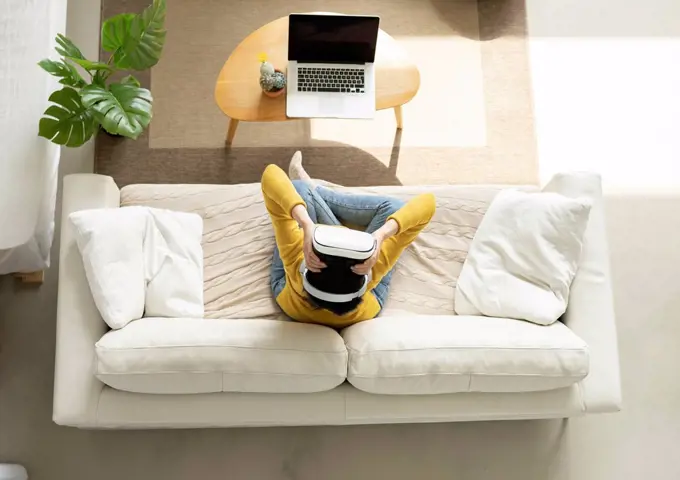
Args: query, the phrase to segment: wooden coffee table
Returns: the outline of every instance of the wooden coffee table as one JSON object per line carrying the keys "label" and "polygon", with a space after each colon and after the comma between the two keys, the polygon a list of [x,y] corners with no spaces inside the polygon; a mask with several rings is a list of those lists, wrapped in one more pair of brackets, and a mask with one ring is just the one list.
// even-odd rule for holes
{"label": "wooden coffee table", "polygon": [[[266,97],[262,92],[259,83],[259,67],[258,54],[264,52],[275,67],[285,71],[288,60],[287,54],[288,38],[288,16],[270,22],[249,35],[235,49],[225,63],[217,79],[215,90],[216,103],[230,119],[226,140],[226,145],[231,145],[240,121],[261,122],[295,120],[286,116],[286,97],[285,93],[275,98]],[[392,37],[380,29],[378,37],[375,64],[376,86],[376,110],[394,108],[397,128],[402,128],[402,115],[401,106],[411,100],[419,90],[420,76],[418,69],[407,57],[406,53]]]}

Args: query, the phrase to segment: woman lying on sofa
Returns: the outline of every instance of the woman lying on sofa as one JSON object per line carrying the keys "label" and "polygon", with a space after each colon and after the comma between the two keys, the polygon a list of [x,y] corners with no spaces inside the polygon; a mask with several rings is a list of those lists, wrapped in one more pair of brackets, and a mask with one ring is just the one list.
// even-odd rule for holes
{"label": "woman lying on sofa", "polygon": [[[392,269],[401,254],[429,222],[435,211],[435,200],[432,194],[419,195],[405,204],[396,199],[382,196],[347,194],[316,185],[302,168],[300,152],[293,157],[289,171],[292,177],[300,178],[293,181],[277,166],[269,165],[264,171],[261,182],[265,204],[273,224],[276,239],[271,278],[272,291],[278,304],[287,315],[296,321],[316,323],[338,328],[374,318],[379,314],[386,301]],[[351,230],[342,226],[352,226]]]}

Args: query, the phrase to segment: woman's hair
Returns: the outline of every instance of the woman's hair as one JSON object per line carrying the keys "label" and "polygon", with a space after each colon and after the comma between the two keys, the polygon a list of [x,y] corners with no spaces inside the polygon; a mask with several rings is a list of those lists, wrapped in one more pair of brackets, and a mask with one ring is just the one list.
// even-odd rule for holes
{"label": "woman's hair", "polygon": [[354,310],[362,303],[363,299],[360,296],[348,302],[341,302],[343,303],[325,301],[313,296],[308,294],[310,301],[316,306],[320,308],[328,310],[335,314],[340,316],[350,312]]}

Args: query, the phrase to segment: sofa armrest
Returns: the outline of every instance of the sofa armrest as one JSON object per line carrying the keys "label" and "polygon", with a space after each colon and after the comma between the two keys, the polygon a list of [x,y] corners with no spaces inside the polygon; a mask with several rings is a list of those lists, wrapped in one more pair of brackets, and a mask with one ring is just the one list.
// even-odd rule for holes
{"label": "sofa armrest", "polygon": [[96,409],[103,385],[95,376],[96,359],[94,345],[106,331],[107,327],[94,303],[86,277],[82,261],[73,233],[73,228],[68,219],[69,214],[78,210],[98,208],[118,208],[120,203],[120,191],[111,177],[91,174],[75,174],[64,177],[61,224],[56,342],[55,374],[53,408],[53,420],[58,424],[76,426],[93,426],[96,421]]}
{"label": "sofa armrest", "polygon": [[589,413],[619,411],[622,403],[617,336],[610,275],[609,255],[605,229],[605,221],[601,182],[599,175],[588,173],[557,174],[546,187],[544,191],[554,191],[570,197],[587,197],[591,199],[592,206],[586,231],[579,269],[571,286],[568,307],[562,321],[588,344],[590,353],[590,373],[580,384],[585,412]]}

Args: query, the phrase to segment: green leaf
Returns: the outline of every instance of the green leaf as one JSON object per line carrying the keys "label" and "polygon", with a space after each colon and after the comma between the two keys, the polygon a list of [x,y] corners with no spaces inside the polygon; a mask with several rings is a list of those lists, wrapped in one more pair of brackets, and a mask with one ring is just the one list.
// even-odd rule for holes
{"label": "green leaf", "polygon": [[52,75],[61,79],[59,83],[77,88],[81,88],[86,84],[84,80],[73,65],[62,61],[55,61],[48,59],[44,59],[37,64],[44,70]]}
{"label": "green leaf", "polygon": [[87,60],[75,44],[68,38],[63,35],[57,34],[56,41],[58,45],[55,49],[60,55],[81,66],[86,70],[91,71],[103,70],[112,71],[112,68],[107,64],[100,62],[95,62]]}
{"label": "green leaf", "polygon": [[106,20],[102,26],[101,34],[102,48],[108,52],[115,52],[124,45],[126,39],[129,34],[132,21],[137,15],[133,14],[120,14]]}
{"label": "green leaf", "polygon": [[108,65],[104,63],[100,62],[95,62],[84,59],[75,58],[69,57],[65,57],[83,67],[85,70],[92,71],[103,70],[108,71],[112,71],[112,68]]}
{"label": "green leaf", "polygon": [[[129,28],[122,47],[118,48],[114,56],[114,61],[117,67],[122,69],[145,70],[155,65],[160,59],[165,40],[166,32],[164,28],[166,9],[166,0],[153,0],[152,4],[139,15],[135,15],[130,21]],[[113,41],[108,46],[113,46]]]}
{"label": "green leaf", "polygon": [[110,85],[108,90],[98,85],[89,85],[81,90],[83,104],[94,111],[95,118],[99,121],[107,132],[136,139],[150,123],[152,115],[152,97],[149,90],[130,84],[121,84],[115,83]]}
{"label": "green leaf", "polygon": [[61,34],[57,34],[55,39],[58,46],[54,48],[61,56],[70,58],[75,59],[83,59],[85,58],[82,53],[74,43],[67,37]]}
{"label": "green leaf", "polygon": [[128,75],[124,77],[123,77],[120,82],[122,84],[128,84],[133,85],[139,88],[141,84],[140,84],[139,80],[132,75]]}
{"label": "green leaf", "polygon": [[[82,77],[76,68],[71,64],[67,62],[63,62],[71,72],[71,76],[76,79],[77,83],[77,85],[71,85],[80,88],[86,85],[87,83]],[[63,80],[59,83],[66,84]]]}
{"label": "green leaf", "polygon": [[53,92],[49,99],[53,104],[48,107],[39,123],[39,136],[46,138],[57,144],[72,147],[80,146],[90,139],[97,129],[97,123],[93,116],[82,103],[79,93],[71,87],[64,87],[63,89]]}
{"label": "green leaf", "polygon": [[95,72],[95,73],[92,77],[92,84],[99,85],[97,86],[105,87],[106,85],[106,78],[109,76],[103,70],[99,70]]}

